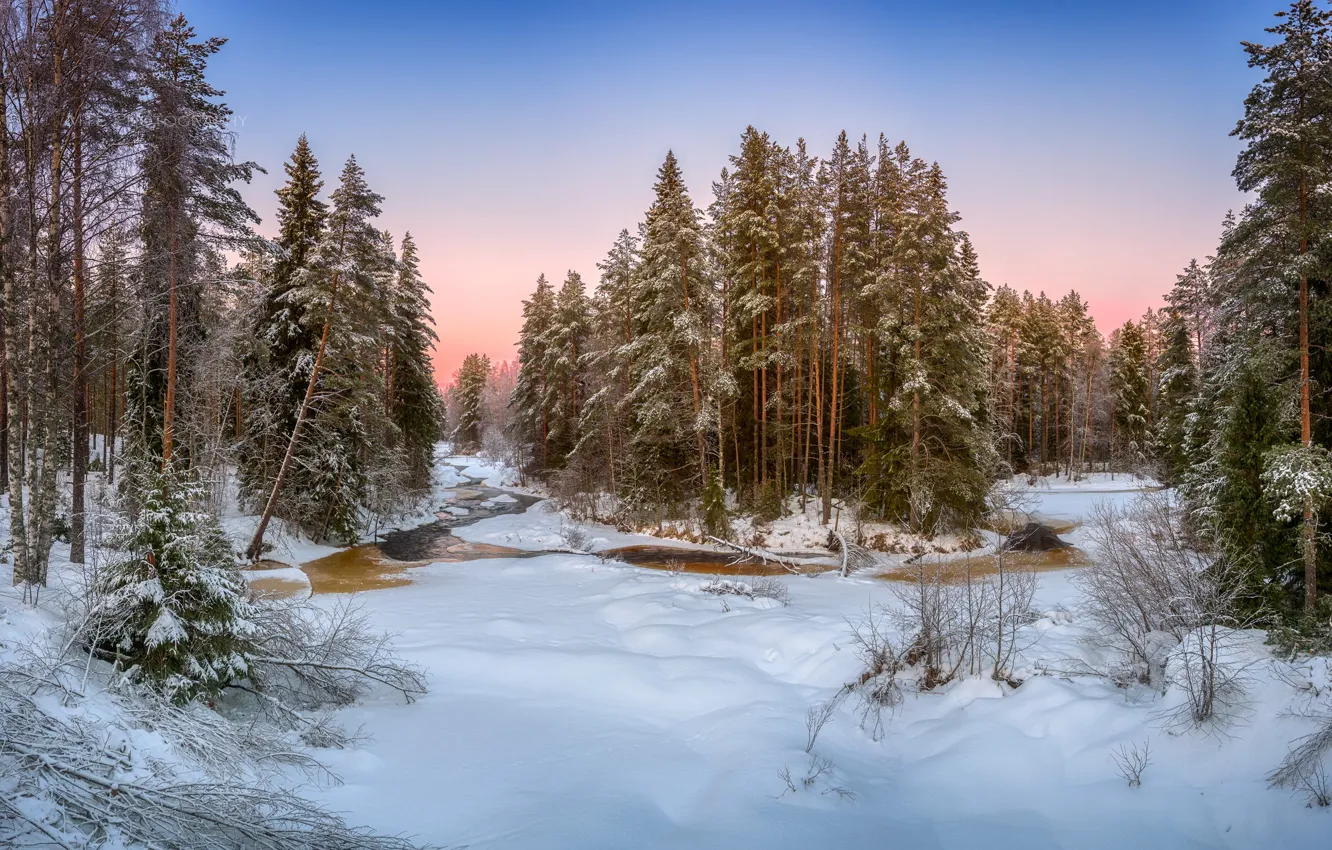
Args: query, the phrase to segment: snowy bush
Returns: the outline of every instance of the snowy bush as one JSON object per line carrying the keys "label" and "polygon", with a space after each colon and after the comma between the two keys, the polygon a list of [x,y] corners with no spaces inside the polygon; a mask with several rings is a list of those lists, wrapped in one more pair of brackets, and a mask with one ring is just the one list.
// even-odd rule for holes
{"label": "snowy bush", "polygon": [[[309,770],[312,764],[279,738],[265,737],[241,726],[234,727],[195,705],[188,710],[145,694],[103,692],[94,703],[47,665],[34,666],[0,664],[0,843],[7,847],[44,846],[94,848],[151,847],[261,847],[270,850],[303,850],[314,847],[336,850],[410,850],[412,843],[350,827],[340,817],[280,787],[283,775],[273,768],[294,766]],[[143,730],[161,736],[156,743]]]}
{"label": "snowy bush", "polygon": [[121,555],[108,564],[96,587],[90,618],[84,633],[95,650],[116,660],[130,679],[148,683],[182,704],[200,695],[214,695],[230,681],[247,676],[255,641],[254,608],[246,599],[248,588],[236,567],[234,555],[215,517],[206,509],[206,492],[187,474],[169,466],[164,470],[151,469],[144,472],[137,514],[128,520],[111,542]]}
{"label": "snowy bush", "polygon": [[726,579],[717,579],[700,584],[698,588],[700,592],[721,596],[732,595],[752,599],[771,599],[785,606],[789,604],[789,590],[785,583],[773,577],[757,577],[748,582],[743,582]]}
{"label": "snowy bush", "polygon": [[904,665],[904,661],[888,635],[889,612],[883,607],[866,612],[859,622],[853,625],[852,642],[858,657],[865,668],[858,680],[844,687],[841,696],[854,691],[859,697],[861,726],[876,740],[882,737],[885,711],[892,712],[901,703],[903,696],[897,677]]}
{"label": "snowy bush", "polygon": [[340,730],[321,720],[310,720],[297,712],[349,705],[364,695],[369,687],[382,686],[398,692],[409,702],[426,691],[424,675],[417,667],[403,662],[392,648],[391,636],[375,629],[360,609],[347,600],[326,609],[304,600],[278,600],[255,607],[256,640],[252,660],[253,677],[247,682],[234,682],[230,687],[257,697],[272,719],[281,724],[300,729],[309,742],[319,745],[341,745],[346,742]]}
{"label": "snowy bush", "polygon": [[1093,563],[1072,577],[1084,592],[1086,613],[1097,626],[1104,645],[1122,654],[1127,666],[1111,675],[1164,689],[1170,683],[1182,688],[1186,698],[1182,710],[1169,712],[1169,719],[1196,724],[1227,720],[1243,709],[1247,688],[1242,631],[1255,625],[1256,617],[1246,613],[1248,575],[1241,561],[1200,554],[1183,529],[1179,506],[1165,493],[1140,497],[1125,508],[1097,505],[1091,533],[1098,547]]}
{"label": "snowy bush", "polygon": [[1307,794],[1311,806],[1325,807],[1332,803],[1332,795],[1329,791],[1326,763],[1332,751],[1332,659],[1319,657],[1297,666],[1278,665],[1277,674],[1297,691],[1297,702],[1292,714],[1315,721],[1314,731],[1292,742],[1291,749],[1276,770],[1268,776],[1271,785],[1289,788]]}
{"label": "snowy bush", "polygon": [[1145,684],[1164,685],[1165,666],[1178,645],[1195,629],[1215,627],[1204,639],[1213,642],[1228,638],[1221,629],[1244,628],[1249,621],[1238,619],[1247,579],[1242,563],[1201,553],[1183,527],[1180,507],[1167,494],[1147,494],[1122,508],[1100,503],[1094,509],[1090,533],[1097,547],[1094,562],[1071,577],[1085,596],[1084,612],[1095,622],[1106,645],[1121,652],[1133,677]]}

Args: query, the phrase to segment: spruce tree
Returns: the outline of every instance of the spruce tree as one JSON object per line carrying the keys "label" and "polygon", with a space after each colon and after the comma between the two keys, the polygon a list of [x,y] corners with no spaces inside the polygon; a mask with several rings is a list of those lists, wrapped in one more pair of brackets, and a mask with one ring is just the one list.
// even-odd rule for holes
{"label": "spruce tree", "polygon": [[250,557],[258,558],[267,522],[275,513],[297,523],[315,539],[356,540],[367,470],[382,463],[383,436],[392,426],[384,414],[383,376],[380,369],[381,331],[388,317],[388,295],[382,287],[386,266],[391,268],[392,256],[386,256],[382,235],[372,224],[383,198],[369,189],[363,171],[353,156],[348,159],[332,197],[328,223],[305,269],[299,271],[281,301],[300,317],[303,338],[315,340],[313,348],[297,351],[292,371],[305,381],[305,391],[295,414],[291,432],[278,437],[284,448],[283,460],[261,480],[248,482],[250,497],[262,500],[261,521],[250,547]]}
{"label": "spruce tree", "polygon": [[255,653],[256,631],[246,583],[237,569],[234,554],[198,483],[172,463],[162,469],[145,463],[132,479],[140,506],[112,543],[122,555],[110,562],[98,578],[99,600],[89,632],[104,641],[102,649],[115,655],[130,677],[152,685],[176,702],[185,703],[199,696],[215,696],[226,684],[249,675],[249,660]]}
{"label": "spruce tree", "polygon": [[1223,531],[1222,538],[1228,557],[1252,558],[1257,567],[1253,575],[1256,597],[1276,610],[1289,610],[1290,597],[1299,596],[1303,576],[1293,566],[1299,563],[1299,543],[1297,534],[1274,515],[1273,506],[1264,491],[1263,475],[1267,453],[1283,443],[1284,426],[1267,373],[1272,366],[1268,354],[1260,353],[1230,380],[1226,393],[1224,412],[1217,444],[1216,476],[1219,485],[1212,503],[1216,526]]}
{"label": "spruce tree", "polygon": [[1190,331],[1184,316],[1172,310],[1167,319],[1164,330],[1169,344],[1159,357],[1158,371],[1161,377],[1161,389],[1157,404],[1152,453],[1159,465],[1162,482],[1171,486],[1179,483],[1189,464],[1187,445],[1188,419],[1196,392],[1196,374]]}
{"label": "spruce tree", "polygon": [[629,460],[622,448],[626,427],[625,399],[629,386],[631,361],[628,349],[633,340],[633,283],[637,260],[638,242],[627,230],[622,230],[605,259],[598,264],[601,277],[596,293],[588,305],[592,313],[586,354],[581,358],[587,396],[580,413],[579,440],[571,455],[587,468],[599,470],[605,477],[604,484],[612,493],[619,493],[619,483],[626,479],[622,471]]}
{"label": "spruce tree", "polygon": [[285,438],[291,433],[309,380],[299,367],[300,358],[318,346],[317,331],[300,315],[301,304],[287,297],[299,272],[306,270],[324,231],[328,207],[318,196],[323,186],[318,163],[303,134],[285,168],[288,180],[277,192],[279,234],[276,245],[278,255],[270,279],[263,281],[265,292],[255,324],[252,348],[247,352],[245,388],[246,439],[238,448],[238,470],[244,495],[260,499],[275,475],[285,449]]}
{"label": "spruce tree", "polygon": [[552,466],[564,466],[567,456],[578,443],[581,409],[587,398],[586,361],[591,319],[590,306],[581,277],[577,272],[570,270],[556,297],[554,321],[548,333],[547,398],[544,405],[551,411],[550,441]]}
{"label": "spruce tree", "polygon": [[631,484],[630,501],[641,505],[667,506],[682,497],[700,495],[707,478],[706,446],[712,429],[713,416],[705,406],[704,374],[700,364],[707,346],[711,290],[703,276],[704,262],[700,215],[689,196],[674,153],[668,152],[654,185],[655,198],[645,217],[643,239],[635,283],[634,340],[631,344],[631,386],[626,402],[631,412],[630,445],[640,477]]}
{"label": "spruce tree", "polygon": [[438,340],[430,310],[429,287],[421,277],[417,249],[409,232],[402,239],[400,256],[390,298],[391,339],[388,345],[387,382],[388,413],[401,441],[401,449],[408,472],[408,486],[420,489],[429,483],[434,444],[442,429],[443,411],[430,357],[432,347]]}
{"label": "spruce tree", "polygon": [[523,323],[519,332],[518,349],[519,376],[509,403],[515,415],[511,428],[526,460],[522,465],[525,471],[544,472],[550,465],[549,435],[551,424],[549,365],[551,361],[550,333],[555,324],[556,303],[554,290],[542,273],[533,295],[523,303]]}
{"label": "spruce tree", "polygon": [[483,403],[485,391],[491,374],[491,362],[487,356],[474,353],[466,356],[455,380],[454,390],[458,413],[458,421],[452,435],[455,452],[467,454],[478,451],[481,444],[481,428],[483,417]]}
{"label": "spruce tree", "polygon": [[1116,430],[1116,441],[1126,453],[1129,469],[1139,470],[1145,460],[1148,448],[1148,397],[1149,391],[1146,364],[1146,350],[1141,331],[1135,323],[1127,321],[1112,341],[1111,362],[1111,388],[1114,395],[1114,426]]}

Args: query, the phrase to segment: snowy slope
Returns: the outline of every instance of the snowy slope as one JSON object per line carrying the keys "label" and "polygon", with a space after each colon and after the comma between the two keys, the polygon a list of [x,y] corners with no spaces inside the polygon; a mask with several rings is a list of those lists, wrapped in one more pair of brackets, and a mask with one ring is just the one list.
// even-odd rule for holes
{"label": "snowy slope", "polygon": [[[1327,811],[1306,810],[1301,799],[1266,788],[1263,777],[1306,726],[1278,715],[1289,702],[1289,689],[1259,672],[1262,697],[1250,722],[1227,737],[1167,734],[1154,719],[1163,701],[1092,678],[1029,677],[1015,692],[978,679],[908,699],[877,744],[858,726],[851,702],[844,703],[815,748],[838,765],[831,781],[857,795],[852,803],[815,789],[784,795],[778,771],[806,767],[804,712],[859,673],[845,622],[872,604],[896,602],[887,583],[871,579],[791,578],[791,607],[765,602],[727,601],[695,592],[700,579],[599,563],[591,557],[557,556],[429,567],[417,585],[366,594],[362,599],[382,625],[400,631],[403,653],[431,669],[431,693],[414,706],[383,702],[345,711],[344,722],[364,725],[375,741],[364,750],[331,754],[347,785],[327,792],[325,801],[376,827],[473,848],[767,847],[1236,848],[1321,846],[1332,830]],[[1039,603],[1055,615],[1034,625],[1042,640],[1026,654],[1026,672],[1086,656],[1083,626],[1056,607],[1077,602],[1064,574],[1044,574]],[[1110,757],[1112,746],[1150,738],[1155,757],[1140,789],[1126,788]]]}

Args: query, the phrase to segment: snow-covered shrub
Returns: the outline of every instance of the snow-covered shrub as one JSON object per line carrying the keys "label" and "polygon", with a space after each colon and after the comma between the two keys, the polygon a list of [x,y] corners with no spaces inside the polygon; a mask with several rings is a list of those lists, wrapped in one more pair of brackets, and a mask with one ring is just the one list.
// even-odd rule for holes
{"label": "snow-covered shrub", "polygon": [[776,601],[784,606],[789,604],[789,590],[784,582],[772,577],[755,577],[749,583],[727,579],[717,579],[702,583],[697,589],[701,592],[721,596],[732,595],[752,599],[764,598]]}
{"label": "snow-covered shrub", "polygon": [[138,509],[113,538],[112,545],[121,555],[111,560],[98,581],[85,635],[96,651],[115,658],[130,679],[148,683],[181,704],[201,695],[215,695],[225,684],[250,674],[249,660],[255,650],[254,606],[247,601],[247,587],[236,566],[235,557],[214,515],[205,507],[206,493],[186,472],[171,467],[143,470]]}
{"label": "snow-covered shrub", "polygon": [[575,553],[589,553],[593,539],[586,527],[566,517],[562,517],[560,535],[564,547]]}
{"label": "snow-covered shrub", "polygon": [[788,764],[778,774],[785,787],[779,796],[783,796],[787,793],[798,793],[802,791],[819,790],[823,796],[831,795],[848,802],[853,802],[856,798],[856,793],[842,786],[832,782],[837,767],[828,757],[815,753],[810,753],[807,768],[799,775],[794,774]]}
{"label": "snow-covered shrub", "polygon": [[[410,850],[412,843],[350,827],[335,814],[284,789],[284,777],[271,767],[283,765],[309,769],[308,761],[276,738],[256,739],[252,730],[231,726],[197,705],[183,708],[136,693],[102,692],[93,702],[45,666],[35,668],[0,663],[0,841],[7,847],[123,848],[263,847],[272,850]],[[157,744],[143,730],[162,735]]]}
{"label": "snow-covered shrub", "polygon": [[1243,658],[1242,637],[1227,618],[1221,617],[1199,625],[1188,631],[1167,657],[1167,682],[1183,691],[1186,700],[1179,710],[1166,712],[1166,718],[1178,725],[1199,725],[1227,722],[1247,710],[1247,695],[1251,682],[1247,673],[1250,663]]}
{"label": "snow-covered shrub", "polygon": [[1320,657],[1311,660],[1305,665],[1278,668],[1278,675],[1296,689],[1298,702],[1293,713],[1314,721],[1316,725],[1314,731],[1292,742],[1291,749],[1281,763],[1267,778],[1272,785],[1296,790],[1307,794],[1311,805],[1322,807],[1332,802],[1329,792],[1326,766],[1332,751],[1332,660]]}
{"label": "snow-covered shrub", "polygon": [[1167,713],[1169,720],[1196,725],[1226,721],[1244,709],[1247,686],[1243,631],[1258,623],[1248,599],[1249,576],[1242,560],[1212,556],[1199,552],[1183,527],[1180,508],[1170,496],[1163,493],[1141,496],[1125,508],[1097,505],[1091,533],[1098,547],[1093,563],[1072,578],[1084,591],[1086,613],[1096,623],[1106,646],[1121,653],[1127,665],[1111,674],[1163,689],[1170,683],[1182,689],[1186,698],[1181,708]]}
{"label": "snow-covered shrub", "polygon": [[858,696],[861,725],[876,740],[882,737],[884,726],[884,711],[891,712],[902,702],[903,695],[898,676],[904,666],[904,659],[890,638],[888,624],[892,613],[882,606],[866,612],[859,621],[853,625],[852,644],[865,669],[857,680],[844,686],[841,696],[853,692]]}
{"label": "snow-covered shrub", "polygon": [[312,718],[300,713],[350,705],[376,685],[396,690],[409,702],[426,691],[424,674],[418,668],[403,661],[392,648],[391,636],[375,629],[361,610],[348,600],[327,608],[303,600],[283,599],[255,606],[256,645],[251,660],[252,677],[247,681],[232,683],[233,690],[251,694],[273,723],[298,730],[306,742],[314,746],[345,746],[351,739],[325,716]]}

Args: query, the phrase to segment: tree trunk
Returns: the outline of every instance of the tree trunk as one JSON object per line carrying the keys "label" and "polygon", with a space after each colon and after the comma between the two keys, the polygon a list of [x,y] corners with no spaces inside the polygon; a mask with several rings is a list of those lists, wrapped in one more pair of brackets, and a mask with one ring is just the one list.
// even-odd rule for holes
{"label": "tree trunk", "polygon": [[82,186],[82,150],[81,137],[82,107],[81,103],[74,108],[72,133],[73,151],[72,216],[73,234],[73,329],[74,334],[73,383],[73,441],[70,534],[70,560],[74,563],[85,563],[85,484],[88,453],[88,425],[85,322],[84,233]]}
{"label": "tree trunk", "polygon": [[[1301,440],[1304,446],[1312,447],[1310,384],[1308,281],[1307,275],[1302,274],[1300,280],[1299,303]],[[1313,612],[1317,603],[1317,524],[1314,506],[1310,499],[1306,499],[1303,511],[1302,546],[1305,591],[1304,604],[1306,612]],[[1301,224],[1307,221],[1307,186],[1302,176],[1299,199]],[[1307,239],[1302,229],[1298,252],[1303,256],[1307,251]]]}

